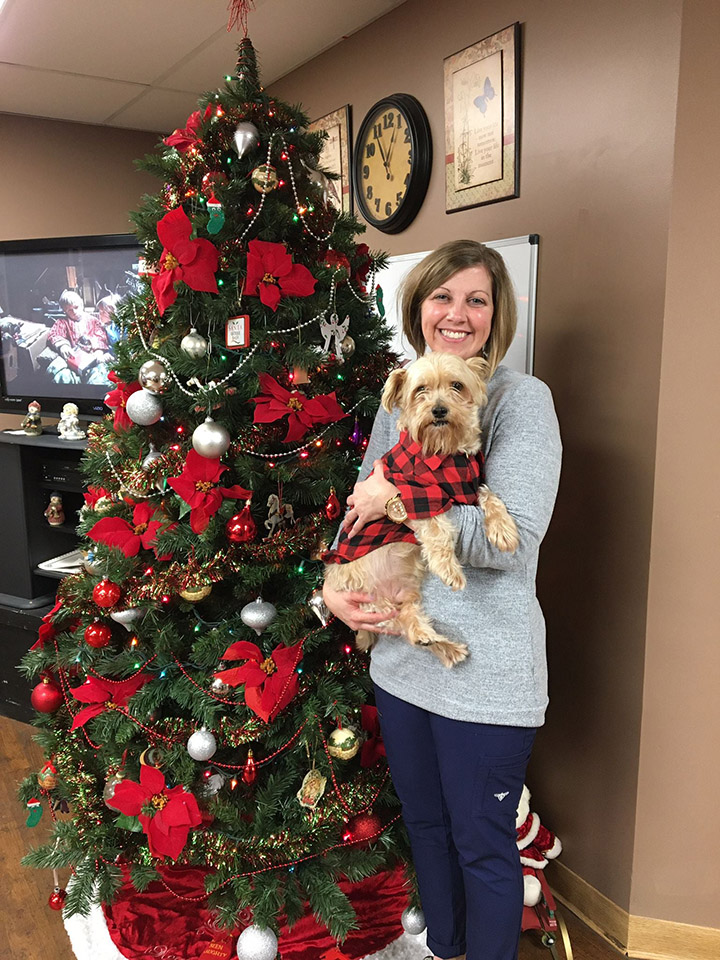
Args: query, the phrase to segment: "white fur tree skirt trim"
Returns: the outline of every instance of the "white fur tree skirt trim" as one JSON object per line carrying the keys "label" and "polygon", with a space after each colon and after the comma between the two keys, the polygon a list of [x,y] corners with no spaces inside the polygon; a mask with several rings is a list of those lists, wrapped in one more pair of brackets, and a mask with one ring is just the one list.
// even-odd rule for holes
{"label": "white fur tree skirt trim", "polygon": [[[69,918],[63,917],[65,928],[70,940],[72,949],[77,960],[127,960],[117,948],[110,937],[102,909],[95,904],[86,918],[78,915]],[[418,935],[404,933],[401,937],[383,950],[365,960],[422,960],[429,952],[426,943],[425,933]],[[179,955],[167,952],[157,953],[158,960],[184,960]]]}

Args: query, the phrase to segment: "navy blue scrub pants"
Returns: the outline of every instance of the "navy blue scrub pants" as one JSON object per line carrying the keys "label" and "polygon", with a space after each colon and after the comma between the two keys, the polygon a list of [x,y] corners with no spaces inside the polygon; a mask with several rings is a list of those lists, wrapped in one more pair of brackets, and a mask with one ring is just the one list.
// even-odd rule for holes
{"label": "navy blue scrub pants", "polygon": [[427,928],[427,945],[437,957],[447,960],[467,953],[467,960],[516,960],[521,929],[523,902],[523,874],[516,845],[515,818],[536,729],[452,720],[413,706],[375,687],[376,700],[393,783],[402,803],[403,817],[409,834]]}

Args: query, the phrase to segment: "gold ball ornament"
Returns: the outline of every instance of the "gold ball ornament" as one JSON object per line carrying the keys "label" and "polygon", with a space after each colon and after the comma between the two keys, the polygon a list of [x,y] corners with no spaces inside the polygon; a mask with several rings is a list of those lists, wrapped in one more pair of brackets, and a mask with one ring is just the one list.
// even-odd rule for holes
{"label": "gold ball ornament", "polygon": [[262,164],[255,168],[251,174],[251,181],[255,189],[260,193],[267,194],[278,187],[278,178],[276,169],[271,164]]}
{"label": "gold ball ornament", "polygon": [[180,596],[187,601],[195,603],[204,599],[209,596],[212,590],[212,584],[207,584],[205,585],[193,588],[188,587],[181,591],[180,592]]}
{"label": "gold ball ornament", "polygon": [[341,342],[341,351],[344,359],[348,359],[354,355],[356,347],[354,339],[350,336],[346,335]]}
{"label": "gold ball ornament", "polygon": [[140,755],[140,764],[158,768],[162,767],[165,759],[164,754],[161,748],[155,746],[145,749]]}
{"label": "gold ball ornament", "polygon": [[360,741],[357,735],[351,728],[337,727],[330,735],[328,739],[328,752],[333,758],[343,760],[350,760],[356,755],[360,747]]}

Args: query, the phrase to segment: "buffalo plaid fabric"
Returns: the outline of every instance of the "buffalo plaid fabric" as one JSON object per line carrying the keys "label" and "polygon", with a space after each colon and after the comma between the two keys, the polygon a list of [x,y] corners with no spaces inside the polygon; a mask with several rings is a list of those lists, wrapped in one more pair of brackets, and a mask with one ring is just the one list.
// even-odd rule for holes
{"label": "buffalo plaid fabric", "polygon": [[[386,478],[396,486],[410,519],[426,519],[447,511],[455,504],[477,504],[480,485],[484,478],[482,453],[474,457],[463,454],[423,457],[421,445],[411,439],[404,431],[399,441],[381,460]],[[325,563],[344,563],[357,559],[390,542],[404,541],[418,543],[412,531],[406,524],[397,524],[384,517],[366,525],[359,534],[351,538],[341,529],[336,549],[324,554],[322,558]]]}

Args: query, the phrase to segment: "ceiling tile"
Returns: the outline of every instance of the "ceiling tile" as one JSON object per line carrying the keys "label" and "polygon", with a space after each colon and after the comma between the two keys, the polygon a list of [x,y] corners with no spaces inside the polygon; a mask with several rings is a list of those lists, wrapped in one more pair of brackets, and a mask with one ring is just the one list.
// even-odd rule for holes
{"label": "ceiling tile", "polygon": [[191,93],[153,88],[147,88],[142,96],[122,109],[108,120],[109,125],[127,128],[160,132],[163,136],[172,132],[175,128],[183,127],[189,114],[197,108],[197,96]]}
{"label": "ceiling tile", "polygon": [[14,113],[92,123],[104,123],[107,116],[119,109],[143,91],[143,85],[86,77],[0,63],[0,112]]}

